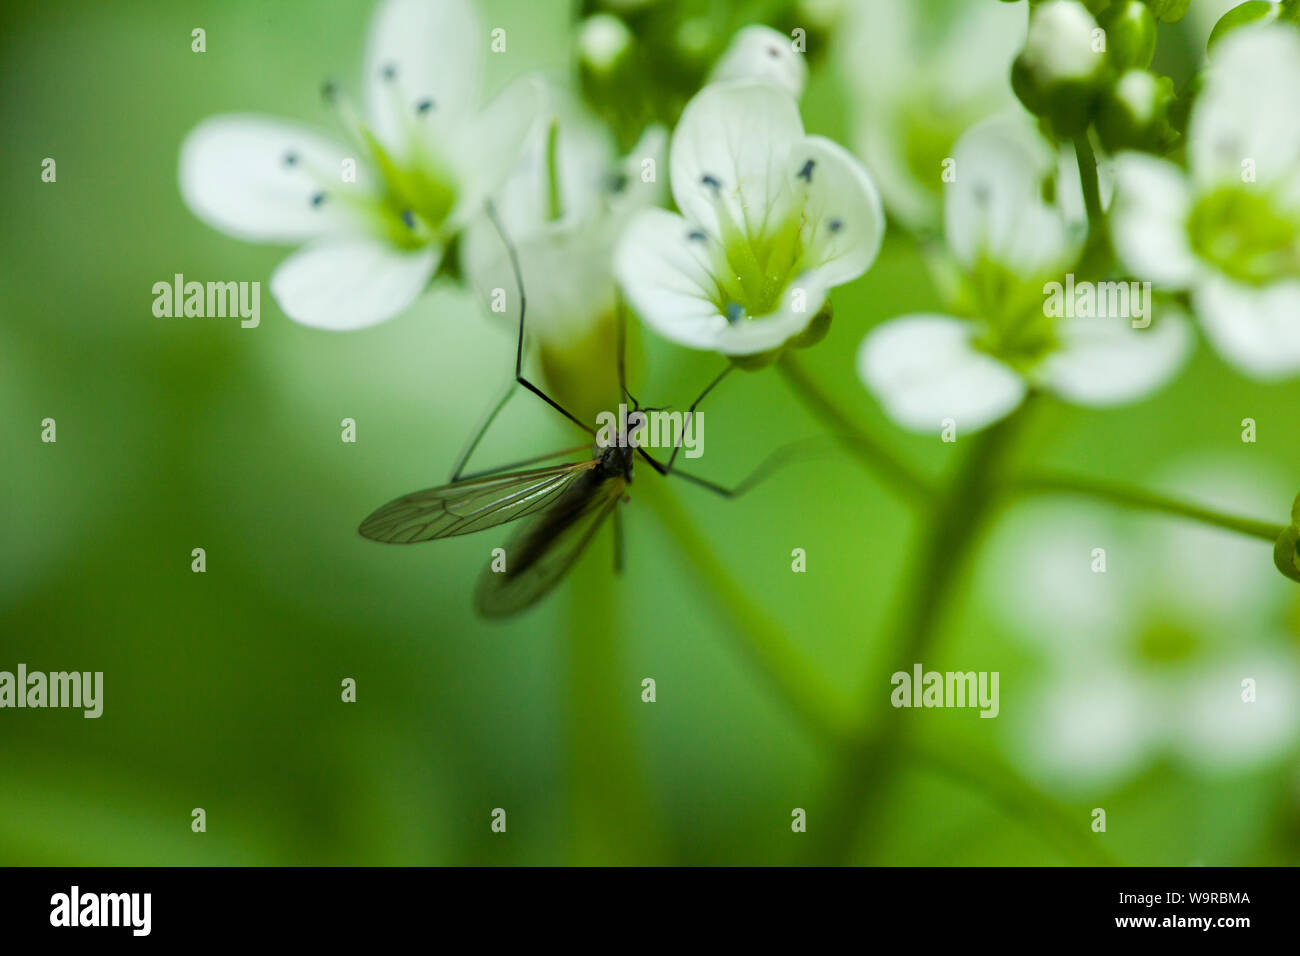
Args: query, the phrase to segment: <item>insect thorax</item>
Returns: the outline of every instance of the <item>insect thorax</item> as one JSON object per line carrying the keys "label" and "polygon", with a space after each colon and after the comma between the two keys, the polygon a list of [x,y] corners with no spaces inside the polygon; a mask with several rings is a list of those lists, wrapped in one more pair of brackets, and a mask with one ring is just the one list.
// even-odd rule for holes
{"label": "insect thorax", "polygon": [[630,482],[632,477],[633,463],[635,449],[631,447],[610,446],[602,449],[598,449],[600,460],[599,470],[608,475],[621,477]]}

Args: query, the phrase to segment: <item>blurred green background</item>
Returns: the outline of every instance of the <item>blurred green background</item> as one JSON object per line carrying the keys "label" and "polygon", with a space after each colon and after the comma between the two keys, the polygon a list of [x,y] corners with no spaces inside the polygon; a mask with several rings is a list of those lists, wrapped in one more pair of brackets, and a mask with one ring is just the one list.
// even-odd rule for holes
{"label": "blurred green background", "polygon": [[[0,12],[5,227],[0,292],[0,669],[104,671],[104,716],[90,721],[74,710],[0,710],[0,864],[548,864],[606,862],[771,864],[807,861],[834,761],[748,664],[732,625],[642,497],[674,494],[763,615],[771,618],[846,701],[888,695],[889,629],[915,519],[869,475],[843,454],[789,468],[742,500],[728,503],[641,470],[626,512],[627,574],[614,579],[606,529],[568,582],[537,610],[502,626],[478,621],[470,611],[472,582],[504,531],[406,549],[375,546],[355,534],[359,519],[392,496],[442,482],[477,418],[508,376],[514,343],[467,292],[442,283],[399,319],[361,333],[329,334],[293,325],[274,306],[266,282],[285,250],[239,243],[200,224],[183,205],[175,182],[179,144],[196,122],[219,111],[252,111],[332,124],[317,91],[328,75],[354,89],[371,5],[313,0],[74,3],[17,0]],[[1142,483],[1186,458],[1216,457],[1244,471],[1282,477],[1265,518],[1283,522],[1294,488],[1300,384],[1265,386],[1239,378],[1203,347],[1177,384],[1138,406],[1100,414],[1047,403],[1019,446],[1021,459]],[[1041,788],[1080,835],[1123,864],[1289,864],[1300,860],[1300,771],[1292,744],[1285,756],[1236,772],[1203,772],[1162,756],[1105,787]],[[860,861],[919,864],[1061,864],[1093,861],[1021,807],[908,751],[888,800],[872,813]],[[1042,657],[1011,633],[996,592],[1022,586],[981,549],[926,667],[1001,672],[1002,716],[988,721],[962,710],[912,712],[914,738],[997,767],[1035,715],[1023,702],[1042,675]],[[805,361],[842,405],[936,475],[964,449],[895,430],[855,378],[852,360],[865,330],[889,316],[941,306],[914,245],[895,233],[868,276],[837,292],[835,326]],[[822,431],[772,370],[734,378],[707,406],[706,454],[690,468],[734,482],[774,446]],[[484,22],[508,29],[509,56],[488,58],[492,88],[530,69],[566,71],[571,39],[567,4],[484,0]],[[262,327],[244,331],[235,320],[154,318],[151,286],[179,272],[189,279],[262,281]],[[635,392],[648,403],[686,405],[720,360],[670,347],[647,334]],[[485,465],[575,443],[557,416],[520,394],[479,451]],[[807,127],[852,142],[841,78],[831,69],[818,71],[803,102]],[[1295,598],[1287,589],[1275,623],[1296,651]],[[1260,576],[1276,576],[1263,542],[1251,552]],[[1088,832],[1092,807],[1108,809],[1108,833]],[[808,809],[810,835],[790,832],[794,807]],[[1242,444],[1239,422],[1257,419],[1259,443]],[[790,573],[793,547],[807,550],[808,573]],[[58,443],[39,441],[43,418],[57,419]],[[207,29],[207,53],[189,51],[193,27]],[[58,183],[39,180],[45,156],[58,160]],[[357,420],[357,444],[340,442],[342,418]],[[357,680],[357,703],[340,702],[341,679]],[[190,832],[192,808],[207,810],[207,833]],[[508,833],[489,831],[495,807],[507,809]],[[643,677],[657,680],[657,703],[640,702]],[[190,571],[194,547],[207,549],[207,573]]]}

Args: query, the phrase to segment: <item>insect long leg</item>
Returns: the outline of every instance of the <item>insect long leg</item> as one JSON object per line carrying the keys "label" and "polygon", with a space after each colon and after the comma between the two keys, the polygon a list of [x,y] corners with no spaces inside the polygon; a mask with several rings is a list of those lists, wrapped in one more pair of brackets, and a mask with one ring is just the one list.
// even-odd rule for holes
{"label": "insect long leg", "polygon": [[614,553],[614,572],[617,576],[622,573],[624,565],[624,536],[621,511],[616,504],[612,515],[613,527]]}
{"label": "insect long leg", "polygon": [[513,380],[508,383],[501,396],[486,415],[477,430],[458,457],[454,466],[448,484],[461,480],[462,472],[472,454],[497,415],[502,409],[513,393],[517,383]]}
{"label": "insect long leg", "polygon": [[506,249],[520,300],[519,317],[519,329],[516,352],[515,381],[536,395],[579,427],[590,434],[595,435],[594,429],[584,423],[539,388],[523,376],[522,368],[526,305],[526,299],[521,269],[516,248],[507,235],[492,202],[488,201],[486,205],[487,213]]}
{"label": "insect long leg", "polygon": [[729,365],[717,376],[709,384],[690,406],[686,414],[683,427],[683,432],[674,446],[672,454],[667,462],[665,474],[672,471],[685,438],[685,432],[697,408],[713,389],[719,385],[735,367],[733,363]]}
{"label": "insect long leg", "polygon": [[812,445],[825,445],[822,439],[809,439],[804,441],[792,443],[774,451],[734,487],[728,487],[687,472],[671,470],[667,464],[657,461],[640,447],[635,450],[661,475],[678,477],[728,499],[737,498],[779,469],[792,461],[804,456],[801,452]]}

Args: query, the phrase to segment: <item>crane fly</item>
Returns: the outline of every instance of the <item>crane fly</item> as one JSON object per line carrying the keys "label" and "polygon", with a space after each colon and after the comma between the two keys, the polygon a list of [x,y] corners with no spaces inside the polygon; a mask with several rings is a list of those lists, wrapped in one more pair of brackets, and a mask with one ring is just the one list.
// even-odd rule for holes
{"label": "crane fly", "polygon": [[[515,376],[462,453],[447,485],[406,494],[378,508],[361,523],[359,533],[370,540],[391,544],[409,544],[469,534],[526,518],[505,544],[505,570],[483,569],[473,596],[477,612],[488,618],[507,617],[531,607],[557,585],[609,517],[613,517],[615,533],[615,569],[622,569],[622,536],[619,504],[626,501],[635,459],[639,456],[661,475],[673,474],[725,497],[735,497],[760,477],[774,459],[769,459],[734,490],[672,468],[682,445],[677,443],[667,463],[658,461],[629,439],[625,425],[616,445],[594,447],[586,459],[545,467],[517,469],[588,448],[587,444],[470,475],[461,474],[472,452],[517,385],[522,385],[594,438],[596,432],[524,377],[522,368],[526,301],[516,250],[506,235],[491,203],[486,210],[506,248],[520,299]],[[625,317],[621,303],[618,310],[618,374],[620,389],[635,407],[627,422],[642,409],[625,384]],[[691,405],[688,416],[735,366],[729,364]]]}

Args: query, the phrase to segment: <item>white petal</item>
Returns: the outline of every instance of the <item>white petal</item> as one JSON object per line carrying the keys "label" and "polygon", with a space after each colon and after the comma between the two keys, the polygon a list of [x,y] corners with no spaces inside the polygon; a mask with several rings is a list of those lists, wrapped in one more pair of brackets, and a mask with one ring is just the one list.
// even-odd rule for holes
{"label": "white petal", "polygon": [[743,28],[736,33],[727,49],[719,59],[710,74],[708,82],[756,79],[774,83],[782,88],[797,100],[802,94],[807,75],[807,66],[802,54],[794,50],[791,38],[766,26],[752,25]]}
{"label": "white petal", "polygon": [[463,225],[480,213],[487,198],[502,184],[521,161],[525,146],[540,124],[544,92],[539,80],[531,77],[524,77],[513,82],[472,119],[457,137],[458,151],[449,156],[457,172],[460,188],[455,207],[448,218],[452,224]]}
{"label": "white petal", "polygon": [[660,209],[647,209],[636,215],[628,225],[615,250],[613,271],[631,304],[645,322],[670,341],[696,348],[708,349],[727,320],[719,312],[713,298],[717,292],[703,240],[688,238],[697,229],[680,216]]}
{"label": "white petal", "polygon": [[1190,326],[1179,309],[1167,308],[1145,329],[1133,328],[1130,318],[1096,318],[1074,317],[1062,320],[1058,329],[1060,348],[1043,361],[1038,372],[1051,390],[1066,401],[1089,406],[1107,406],[1128,403],[1144,397],[1167,383],[1183,366],[1191,353],[1194,341]]}
{"label": "white petal", "polygon": [[359,238],[342,240],[322,240],[307,246],[292,255],[280,265],[271,277],[271,292],[283,311],[294,321],[311,327],[336,331],[362,329],[394,317],[415,301],[427,285],[440,260],[440,251],[430,246],[407,253],[376,239]]}
{"label": "white petal", "polygon": [[[1195,628],[1207,641],[1231,648],[1239,646],[1242,632],[1256,632],[1278,619],[1292,596],[1294,585],[1280,575],[1261,575],[1260,542],[1230,531],[1192,521],[1177,521],[1154,515],[1145,518],[1141,533],[1150,550],[1146,566],[1161,569],[1159,574],[1144,577],[1143,584],[1147,605],[1161,608],[1170,618]],[[1262,462],[1239,458],[1234,461],[1203,452],[1142,483],[1177,500],[1194,502],[1226,514],[1256,517],[1287,514],[1295,491],[1286,472],[1277,473]]]}
{"label": "white petal", "polygon": [[[478,109],[482,68],[487,37],[470,0],[384,0],[372,17],[363,72],[366,115],[378,139],[399,158],[407,158],[415,131],[422,129],[444,137]],[[418,105],[427,100],[434,105],[425,114],[417,114]]]}
{"label": "white petal", "polygon": [[872,330],[864,340],[858,354],[859,376],[895,422],[911,430],[927,433],[940,433],[945,419],[954,419],[959,434],[968,434],[1002,418],[1022,402],[1027,388],[1023,377],[999,361],[972,346],[973,324],[944,315],[917,314],[891,319]]}
{"label": "white petal", "polygon": [[[611,238],[606,231],[588,224],[555,222],[535,229],[523,238],[514,241],[527,299],[527,324],[529,333],[545,344],[561,347],[589,333],[599,320],[613,313],[616,299],[616,288],[611,267]],[[515,302],[515,281],[507,253],[493,226],[475,221],[463,240],[463,266],[484,301],[489,301],[495,288],[507,289],[509,302]],[[512,323],[517,321],[517,312],[506,316]]]}
{"label": "white petal", "polygon": [[1042,200],[1042,181],[1056,170],[1057,157],[1022,113],[998,116],[980,123],[963,135],[954,149],[955,181],[945,188],[945,231],[949,247],[961,263],[972,269],[983,255],[1025,277],[1058,270],[1072,255],[1071,243],[1061,212]]}
{"label": "white petal", "polygon": [[1188,137],[1189,166],[1197,183],[1204,189],[1222,183],[1241,186],[1244,159],[1252,161],[1258,184],[1291,183],[1291,199],[1300,199],[1295,189],[1300,158],[1300,112],[1296,108],[1296,91],[1300,89],[1300,34],[1290,24],[1237,30],[1216,46],[1190,119]]}
{"label": "white petal", "polygon": [[1194,289],[1193,302],[1203,328],[1217,351],[1230,363],[1249,376],[1264,380],[1275,380],[1300,373],[1300,281],[1290,280],[1259,287],[1241,284],[1214,273]]}
{"label": "white petal", "polygon": [[704,236],[682,217],[659,209],[646,209],[634,216],[616,247],[613,269],[626,295],[644,322],[665,338],[685,346],[732,355],[754,354],[775,348],[805,329],[824,301],[825,291],[807,276],[795,280],[785,294],[780,308],[770,315],[731,324],[719,310],[714,298],[718,292],[712,276],[709,250],[715,240]]}
{"label": "white petal", "polygon": [[993,531],[979,571],[988,583],[980,591],[991,596],[999,617],[1007,622],[1017,637],[1063,666],[1107,654],[1116,655],[1128,635],[1123,625],[1141,588],[1133,575],[1094,572],[1094,549],[1104,547],[1113,560],[1129,552],[1123,531],[1107,508],[1078,499],[1053,497],[1018,500]]}
{"label": "white petal", "polygon": [[[942,218],[941,163],[963,131],[983,119],[1017,104],[1009,82],[1011,64],[1024,41],[1027,23],[1025,13],[1014,4],[996,3],[947,4],[937,19],[914,0],[873,0],[847,6],[837,36],[849,58],[847,76],[854,96],[855,144],[876,180],[890,214],[914,229],[936,227]],[[923,159],[910,153],[909,145],[923,142]],[[934,162],[933,168],[919,169],[918,164]],[[860,50],[871,50],[871,56],[857,55]]]}
{"label": "white petal", "polygon": [[[265,117],[238,114],[213,117],[203,122],[186,137],[180,152],[179,184],[184,199],[197,216],[215,228],[242,239],[267,242],[295,242],[358,226],[348,204],[328,199],[316,206],[312,198],[322,192],[328,194],[332,185],[342,190],[342,159],[355,157],[340,145],[301,125]],[[359,168],[357,190],[365,190],[365,170]]]}
{"label": "white petal", "polygon": [[1110,214],[1111,235],[1117,253],[1128,269],[1140,278],[1167,287],[1179,289],[1187,287],[1199,270],[1189,243],[1186,224],[1190,208],[1189,188],[1183,172],[1171,163],[1145,154],[1128,152],[1115,158],[1116,193]]}
{"label": "white petal", "polygon": [[1158,731],[1146,685],[1118,669],[1087,675],[1074,670],[1043,687],[1025,722],[1025,757],[1035,775],[1061,782],[1095,786],[1114,784],[1141,765],[1150,754]]}
{"label": "white petal", "polygon": [[[1177,701],[1180,711],[1176,715],[1174,746],[1186,760],[1206,770],[1231,771],[1263,763],[1287,753],[1300,731],[1300,671],[1292,654],[1276,651],[1233,660],[1220,660],[1204,666],[1189,679]],[[1255,681],[1255,701],[1242,700],[1244,679]]]}
{"label": "white petal", "polygon": [[823,137],[808,137],[795,146],[791,156],[792,171],[805,168],[807,163],[813,162],[804,210],[809,236],[809,264],[815,268],[818,281],[827,288],[845,283],[863,274],[875,260],[883,241],[885,222],[879,194],[869,174],[859,161],[839,145]]}
{"label": "white petal", "polygon": [[803,137],[802,123],[794,99],[772,84],[751,81],[709,84],[688,103],[671,140],[670,172],[673,197],[684,216],[717,237],[720,233],[715,207],[715,190],[704,182],[706,177],[719,185],[716,192],[722,196],[734,221],[743,225],[747,234],[756,235],[765,217],[790,186],[782,173],[789,148]]}

